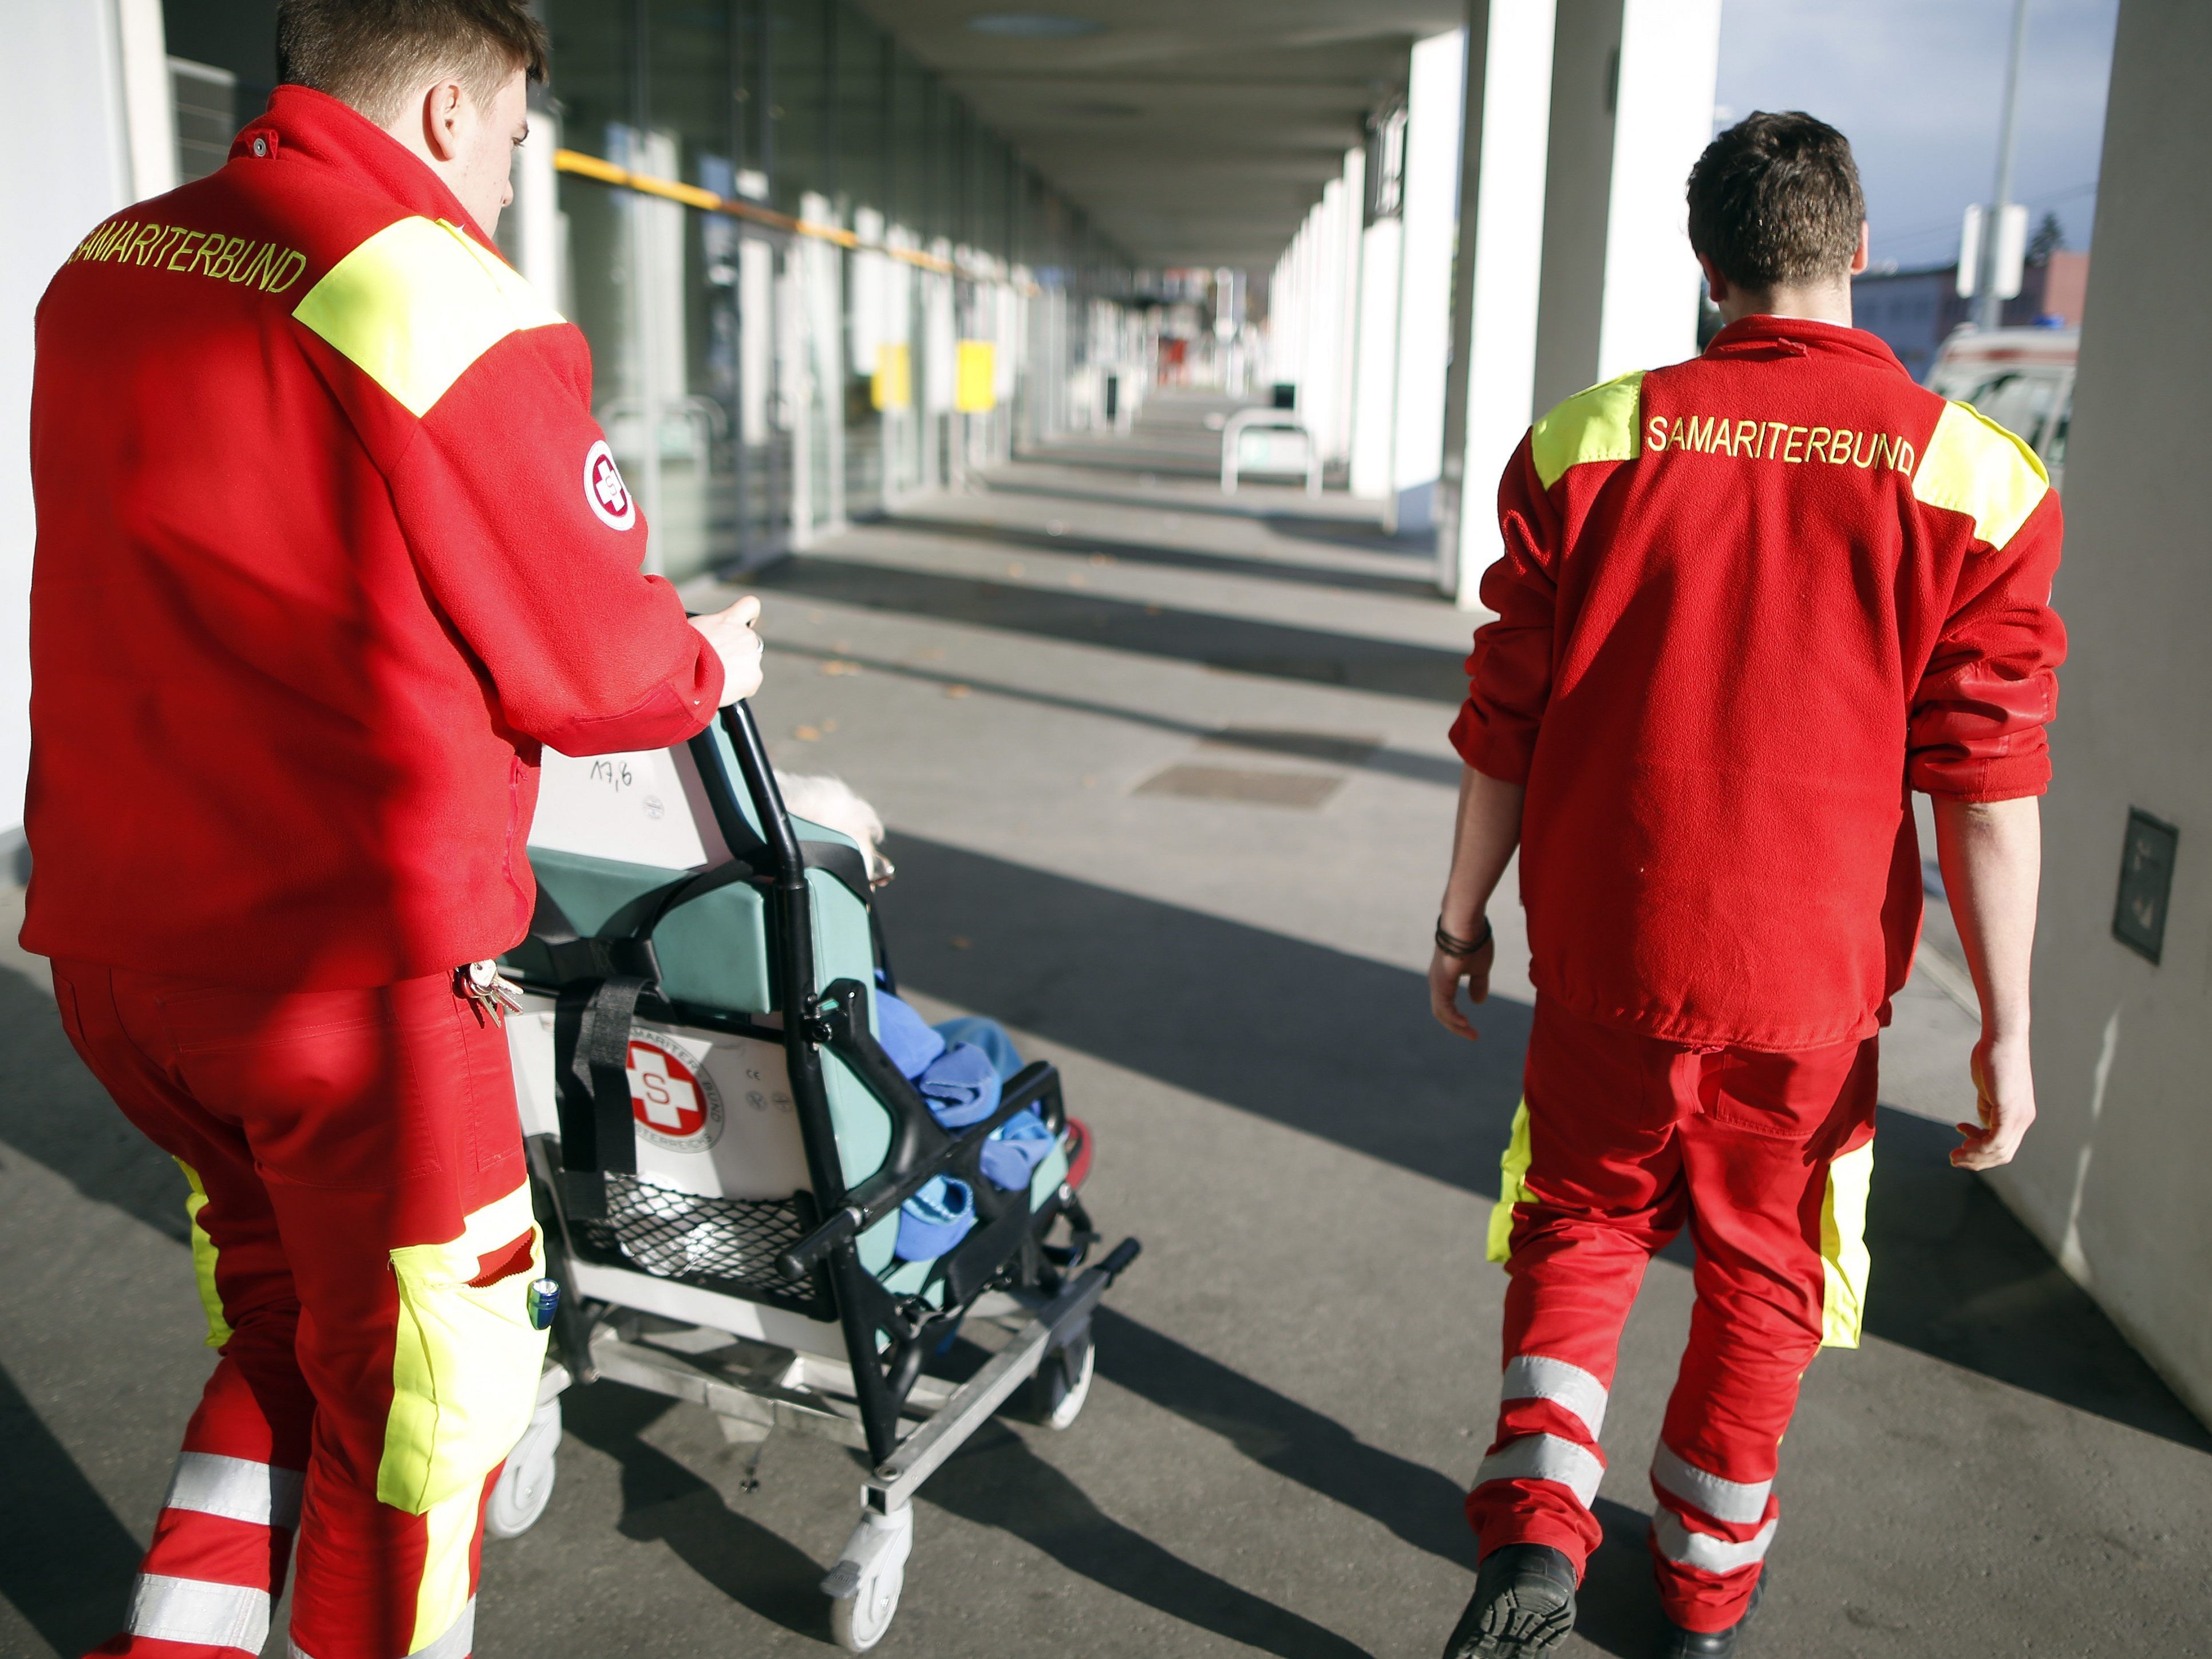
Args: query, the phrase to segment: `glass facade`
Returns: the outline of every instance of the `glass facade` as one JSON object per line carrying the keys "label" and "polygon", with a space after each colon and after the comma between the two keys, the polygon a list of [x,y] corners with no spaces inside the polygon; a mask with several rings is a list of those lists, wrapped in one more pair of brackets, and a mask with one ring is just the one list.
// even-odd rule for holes
{"label": "glass facade", "polygon": [[653,529],[650,560],[672,577],[757,564],[851,520],[1090,419],[1101,359],[1134,360],[1143,340],[1126,262],[933,74],[846,0],[545,0],[555,56],[523,167],[501,241],[518,264],[585,330],[594,350],[594,410]]}

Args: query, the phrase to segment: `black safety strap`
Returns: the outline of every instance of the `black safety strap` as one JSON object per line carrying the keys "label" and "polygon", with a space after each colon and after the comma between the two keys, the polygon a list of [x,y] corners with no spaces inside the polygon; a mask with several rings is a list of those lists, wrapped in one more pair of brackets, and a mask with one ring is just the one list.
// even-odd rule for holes
{"label": "black safety strap", "polygon": [[557,984],[554,1030],[557,1110],[561,1124],[563,1202],[580,1218],[605,1217],[604,1174],[635,1172],[635,1144],[627,1068],[628,1047],[638,997],[659,975],[651,940],[580,937],[559,906],[541,886],[531,932],[549,954]]}

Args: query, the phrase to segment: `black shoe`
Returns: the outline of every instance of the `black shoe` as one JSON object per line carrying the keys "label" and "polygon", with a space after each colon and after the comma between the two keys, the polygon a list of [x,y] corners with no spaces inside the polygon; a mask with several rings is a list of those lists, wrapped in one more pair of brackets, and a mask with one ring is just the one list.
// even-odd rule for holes
{"label": "black shoe", "polygon": [[1552,1651],[1571,1630],[1575,1621],[1576,1569],[1569,1558],[1559,1550],[1534,1543],[1504,1546],[1480,1560],[1474,1595],[1448,1641],[1443,1659],[1529,1659]]}
{"label": "black shoe", "polygon": [[1763,1598],[1765,1576],[1763,1571],[1737,1623],[1723,1631],[1711,1632],[1692,1632],[1669,1623],[1656,1653],[1656,1659],[1733,1659],[1737,1653],[1739,1641]]}

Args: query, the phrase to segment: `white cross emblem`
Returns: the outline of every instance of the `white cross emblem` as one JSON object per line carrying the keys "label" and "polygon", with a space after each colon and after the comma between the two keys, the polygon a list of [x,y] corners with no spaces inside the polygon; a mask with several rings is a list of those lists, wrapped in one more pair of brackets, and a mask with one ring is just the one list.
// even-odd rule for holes
{"label": "white cross emblem", "polygon": [[668,1058],[655,1048],[633,1043],[629,1049],[630,1064],[625,1070],[633,1101],[649,1124],[680,1135],[695,1130],[704,1114],[696,1084],[687,1076],[670,1074]]}

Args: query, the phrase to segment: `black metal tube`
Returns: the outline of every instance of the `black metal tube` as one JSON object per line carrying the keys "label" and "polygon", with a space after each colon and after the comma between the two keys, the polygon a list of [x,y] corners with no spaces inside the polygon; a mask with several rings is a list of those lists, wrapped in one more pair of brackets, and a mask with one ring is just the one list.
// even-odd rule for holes
{"label": "black metal tube", "polygon": [[[814,1195],[824,1212],[845,1205],[846,1192],[817,1043],[821,1036],[810,898],[803,856],[750,707],[741,701],[722,710],[721,722],[775,864],[770,896],[778,945],[775,969],[789,1080]],[[880,1464],[896,1448],[897,1401],[887,1387],[860,1281],[866,1277],[851,1239],[830,1250],[828,1266],[870,1455]],[[722,779],[718,764],[707,784],[711,793]]]}
{"label": "black metal tube", "polygon": [[844,1207],[777,1259],[779,1268],[788,1277],[799,1278],[835,1246],[882,1220],[935,1176],[955,1164],[965,1152],[986,1139],[994,1130],[1046,1094],[1048,1085],[1056,1085],[1057,1075],[1045,1062],[1035,1062],[1010,1085],[998,1109],[988,1118],[963,1130],[933,1154],[926,1154],[902,1176],[875,1176],[844,1194]]}

